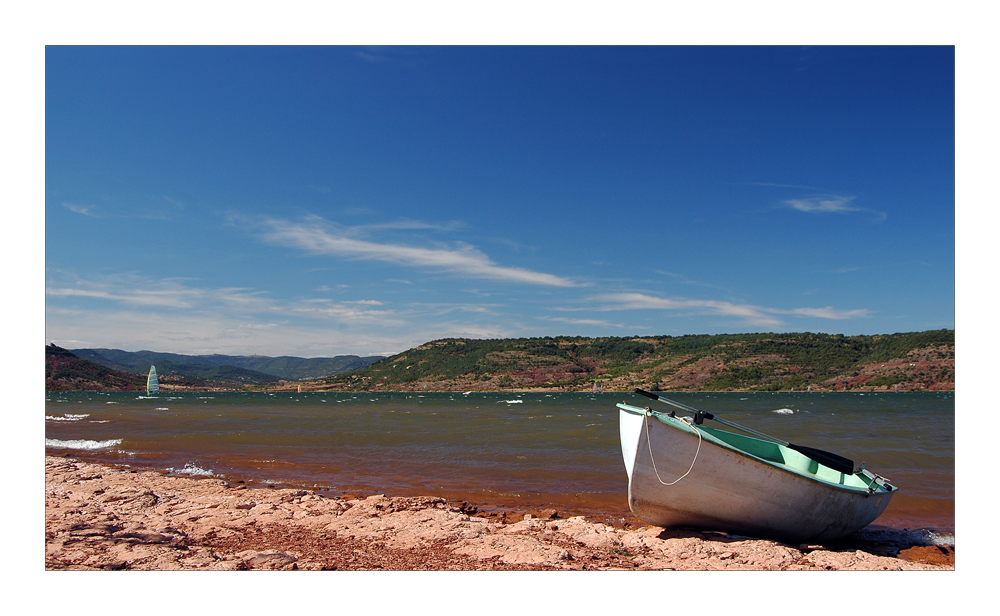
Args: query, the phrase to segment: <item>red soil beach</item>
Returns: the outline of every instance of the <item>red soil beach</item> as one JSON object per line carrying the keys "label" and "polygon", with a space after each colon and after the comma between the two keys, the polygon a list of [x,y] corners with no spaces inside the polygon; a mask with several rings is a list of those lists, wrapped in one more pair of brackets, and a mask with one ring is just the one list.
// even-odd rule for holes
{"label": "red soil beach", "polygon": [[291,488],[252,488],[215,478],[198,479],[116,468],[69,457],[45,456],[45,569],[50,570],[522,570],[954,570],[954,547],[911,547],[894,556],[881,555],[869,545],[791,546],[773,541],[686,530],[668,530],[632,523],[613,525],[554,509],[533,510],[528,502],[521,509],[480,511],[477,505],[436,496],[324,497],[322,492]]}

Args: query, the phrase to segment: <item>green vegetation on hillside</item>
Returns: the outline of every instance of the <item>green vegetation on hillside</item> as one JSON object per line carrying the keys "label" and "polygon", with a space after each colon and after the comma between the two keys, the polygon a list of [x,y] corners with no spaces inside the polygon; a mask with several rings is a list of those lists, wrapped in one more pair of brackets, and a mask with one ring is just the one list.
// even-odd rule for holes
{"label": "green vegetation on hillside", "polygon": [[363,369],[323,380],[323,388],[388,390],[393,389],[451,390],[529,388],[582,389],[596,382],[606,390],[626,390],[636,386],[667,390],[760,390],[889,388],[902,384],[908,389],[954,389],[954,330],[867,336],[849,336],[807,333],[664,336],[612,338],[555,337],[491,340],[441,339],[379,361]]}
{"label": "green vegetation on hillside", "polygon": [[[352,371],[298,385],[305,390],[431,390],[448,391],[524,389],[585,390],[597,385],[605,391],[627,391],[637,387],[662,391],[823,390],[953,390],[955,381],[955,335],[953,329],[871,336],[851,336],[805,333],[773,334],[742,334],[589,338],[569,336],[496,340],[448,339],[434,341]],[[51,344],[47,348],[47,387],[51,389],[142,389],[149,364],[155,360],[162,387],[183,389],[242,388],[262,389],[297,387],[268,374],[225,363],[229,356],[197,356],[88,349],[81,351],[83,358]],[[235,358],[292,365],[302,358]],[[373,358],[359,358],[362,365]]]}

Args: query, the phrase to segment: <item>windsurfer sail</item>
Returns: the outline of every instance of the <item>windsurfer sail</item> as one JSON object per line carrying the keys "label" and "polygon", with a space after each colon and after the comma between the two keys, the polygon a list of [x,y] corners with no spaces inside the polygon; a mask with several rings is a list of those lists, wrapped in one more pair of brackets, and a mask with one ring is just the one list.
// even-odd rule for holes
{"label": "windsurfer sail", "polygon": [[146,391],[147,395],[158,393],[159,389],[158,378],[156,373],[155,366],[151,366],[147,380],[147,384]]}

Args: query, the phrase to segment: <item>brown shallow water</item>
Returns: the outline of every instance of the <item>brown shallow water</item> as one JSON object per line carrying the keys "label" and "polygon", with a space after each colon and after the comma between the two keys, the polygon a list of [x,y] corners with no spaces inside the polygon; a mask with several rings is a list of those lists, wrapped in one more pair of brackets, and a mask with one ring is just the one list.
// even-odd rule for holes
{"label": "brown shallow water", "polygon": [[[68,454],[98,461],[196,476],[216,476],[255,485],[305,486],[340,494],[438,495],[453,500],[466,500],[487,508],[554,509],[620,523],[633,520],[626,501],[626,473],[621,460],[615,403],[658,404],[629,394],[399,393],[182,393],[145,397],[132,393],[48,392],[46,404],[46,451],[53,455]],[[954,534],[954,395],[949,393],[831,394],[670,394],[672,398],[785,440],[843,454],[889,478],[901,489],[872,530],[926,529],[939,534]]]}

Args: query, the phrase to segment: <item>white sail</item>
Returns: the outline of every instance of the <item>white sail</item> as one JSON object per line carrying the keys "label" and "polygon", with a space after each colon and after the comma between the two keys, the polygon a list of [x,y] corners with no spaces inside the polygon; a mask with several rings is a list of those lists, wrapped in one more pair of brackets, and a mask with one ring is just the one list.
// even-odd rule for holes
{"label": "white sail", "polygon": [[151,366],[147,380],[147,386],[146,391],[147,395],[152,394],[158,393],[159,389],[158,378],[156,373],[155,366]]}

